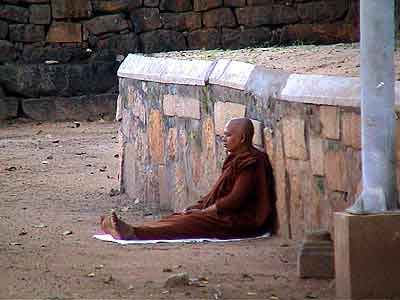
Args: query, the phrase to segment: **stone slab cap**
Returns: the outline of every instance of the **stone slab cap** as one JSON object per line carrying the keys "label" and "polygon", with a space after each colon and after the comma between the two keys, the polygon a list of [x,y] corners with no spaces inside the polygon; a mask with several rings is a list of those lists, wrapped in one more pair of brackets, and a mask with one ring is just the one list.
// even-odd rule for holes
{"label": "stone slab cap", "polygon": [[164,83],[195,85],[203,86],[207,83],[209,75],[215,63],[211,61],[193,60],[182,60],[167,58],[154,58],[130,53],[120,66],[118,70],[118,76],[127,78]]}
{"label": "stone slab cap", "polygon": [[[323,75],[299,74],[293,74],[288,77],[286,84],[278,94],[278,99],[287,101],[325,105],[339,106],[356,107],[360,106],[361,85],[360,78]],[[400,106],[400,82],[396,82],[395,85],[396,95],[395,102],[396,106]]]}
{"label": "stone slab cap", "polygon": [[260,98],[268,100],[271,97],[277,98],[279,91],[285,86],[286,82],[290,75],[289,73],[281,71],[273,70],[269,70],[262,66],[255,66],[250,75],[245,88],[246,92],[248,92]]}
{"label": "stone slab cap", "polygon": [[242,62],[234,61],[227,59],[219,59],[211,72],[209,79],[209,83],[241,90],[245,90],[246,85],[251,74],[255,66],[251,64]]}

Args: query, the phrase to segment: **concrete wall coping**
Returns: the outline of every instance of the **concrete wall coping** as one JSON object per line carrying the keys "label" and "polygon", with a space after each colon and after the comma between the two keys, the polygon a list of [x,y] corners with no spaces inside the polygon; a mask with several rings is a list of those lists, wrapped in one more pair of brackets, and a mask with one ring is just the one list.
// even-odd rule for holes
{"label": "concrete wall coping", "polygon": [[[355,77],[331,76],[325,75],[303,74],[291,74],[286,83],[277,96],[278,99],[288,101],[323,105],[360,107],[361,89],[360,79]],[[400,106],[400,83],[398,80],[395,84],[395,89],[396,93],[395,104]]]}
{"label": "concrete wall coping", "polygon": [[209,83],[233,88],[241,90],[245,90],[246,85],[255,66],[251,64],[237,61],[233,61],[228,59],[220,59],[216,61],[216,64],[212,71],[210,72]]}
{"label": "concrete wall coping", "polygon": [[156,58],[133,54],[129,54],[120,66],[117,73],[119,77],[164,83],[192,85],[198,85],[203,86],[207,83],[210,71],[215,63],[211,61],[199,60],[183,60],[168,58]]}
{"label": "concrete wall coping", "polygon": [[[214,61],[190,60],[184,60],[168,58],[156,58],[133,54],[129,54],[118,70],[118,76],[134,79],[164,83],[195,85],[213,84],[245,91],[263,97],[273,97],[284,101],[334,106],[359,107],[361,90],[360,79],[356,77],[350,77],[326,75],[304,74],[292,74],[278,73],[274,70],[269,70],[261,66],[256,66],[252,64],[226,59],[219,59]],[[400,84],[398,80],[395,85],[396,93],[395,105],[400,107]]]}

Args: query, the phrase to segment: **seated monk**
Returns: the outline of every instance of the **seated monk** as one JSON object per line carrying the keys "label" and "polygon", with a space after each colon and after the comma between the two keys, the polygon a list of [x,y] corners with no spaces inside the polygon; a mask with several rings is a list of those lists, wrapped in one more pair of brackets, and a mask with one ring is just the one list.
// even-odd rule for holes
{"label": "seated monk", "polygon": [[252,142],[254,131],[253,123],[248,118],[236,118],[229,121],[224,129],[224,147],[228,154],[223,166],[221,175],[210,192],[194,205],[187,208],[182,212],[173,214],[158,221],[151,222],[136,226],[125,223],[113,212],[109,217],[101,216],[101,228],[104,233],[111,234],[114,238],[127,240],[134,239],[142,240],[161,239],[208,238],[218,238],[222,239],[250,237],[259,235],[268,231],[273,233],[276,217],[274,180],[271,165],[267,155],[253,147]]}

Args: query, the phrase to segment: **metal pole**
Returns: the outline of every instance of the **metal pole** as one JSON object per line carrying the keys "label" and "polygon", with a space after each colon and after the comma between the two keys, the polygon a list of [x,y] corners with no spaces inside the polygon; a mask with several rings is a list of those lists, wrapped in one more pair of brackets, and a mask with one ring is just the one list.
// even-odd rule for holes
{"label": "metal pole", "polygon": [[360,17],[361,39],[360,43],[361,61],[361,91],[362,147],[362,175],[363,191],[353,206],[347,209],[347,212],[358,214],[365,214],[380,213],[398,208],[395,168],[395,154],[394,150],[395,140],[395,119],[394,106],[395,92],[394,85],[395,81],[394,62],[395,20],[395,9],[394,0],[360,0]]}

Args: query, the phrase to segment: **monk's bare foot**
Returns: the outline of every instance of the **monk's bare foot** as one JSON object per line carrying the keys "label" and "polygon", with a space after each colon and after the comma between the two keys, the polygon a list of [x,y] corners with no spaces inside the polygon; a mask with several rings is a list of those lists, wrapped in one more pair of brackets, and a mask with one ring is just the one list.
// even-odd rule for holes
{"label": "monk's bare foot", "polygon": [[132,227],[124,222],[120,219],[118,217],[115,212],[112,212],[110,216],[101,216],[100,219],[101,228],[104,233],[112,235],[115,239],[121,239],[126,240],[133,239],[137,238]]}

